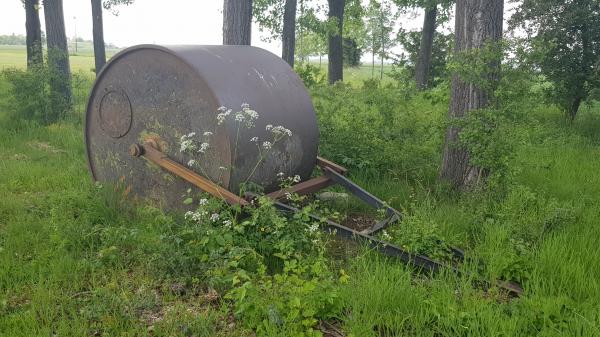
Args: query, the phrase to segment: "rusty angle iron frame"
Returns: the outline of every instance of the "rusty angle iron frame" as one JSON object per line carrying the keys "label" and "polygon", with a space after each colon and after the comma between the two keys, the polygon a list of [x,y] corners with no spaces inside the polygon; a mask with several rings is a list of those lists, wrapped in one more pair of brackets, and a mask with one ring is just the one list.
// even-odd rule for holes
{"label": "rusty angle iron frame", "polygon": [[[294,213],[299,211],[298,209],[279,201],[290,193],[304,195],[316,192],[324,188],[335,184],[339,185],[370,206],[377,209],[386,209],[386,218],[373,224],[370,228],[362,231],[357,231],[330,220],[322,218],[313,214],[308,214],[312,219],[323,224],[322,229],[343,238],[364,242],[371,248],[385,255],[396,258],[418,269],[434,273],[443,270],[449,270],[458,275],[464,274],[456,266],[442,263],[423,255],[410,253],[402,248],[372,236],[389,225],[402,219],[402,214],[344,176],[347,172],[346,168],[320,157],[317,157],[317,164],[324,174],[308,180],[265,195],[274,200],[274,206],[284,212]],[[149,141],[143,144],[132,144],[129,150],[130,154],[135,157],[143,157],[172,173],[191,183],[206,192],[232,205],[248,206],[250,202],[205,178],[184,166],[172,160],[165,154],[157,149],[157,145]],[[492,284],[514,296],[518,296],[524,291],[518,284],[508,281],[497,281]],[[454,258],[460,261],[464,261],[464,252],[457,248],[451,247],[447,250]],[[486,288],[491,286],[490,282],[477,281]],[[249,199],[256,196],[248,194]]]}

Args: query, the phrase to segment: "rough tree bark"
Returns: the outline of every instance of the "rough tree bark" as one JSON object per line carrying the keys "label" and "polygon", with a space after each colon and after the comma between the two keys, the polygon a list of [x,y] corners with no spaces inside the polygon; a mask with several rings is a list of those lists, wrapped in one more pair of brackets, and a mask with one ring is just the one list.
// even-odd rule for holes
{"label": "rough tree bark", "polygon": [[329,9],[328,14],[330,20],[334,19],[337,20],[337,30],[329,32],[328,41],[328,76],[330,84],[343,80],[343,39],[342,35],[343,29],[343,19],[345,3],[345,0],[328,0]]}
{"label": "rough tree bark", "polygon": [[295,50],[295,42],[296,38],[295,34],[296,24],[296,16],[297,0],[286,0],[285,4],[284,13],[283,23],[282,40],[282,58],[292,67],[294,66]]}
{"label": "rough tree bark", "polygon": [[415,78],[417,89],[422,90],[428,88],[431,66],[431,61],[434,37],[436,26],[437,8],[435,5],[425,9],[425,14],[422,32],[418,57],[415,72]]}
{"label": "rough tree bark", "polygon": [[41,26],[39,16],[39,0],[25,0],[24,4],[26,13],[26,34],[27,56],[27,66],[30,68],[43,64],[43,56],[41,32]]}
{"label": "rough tree bark", "polygon": [[48,64],[50,71],[51,102],[52,106],[52,119],[56,119],[70,107],[72,96],[70,78],[70,69],[68,49],[65,28],[62,0],[43,0],[47,38],[48,60]]}
{"label": "rough tree bark", "polygon": [[95,70],[97,75],[101,71],[104,66],[106,62],[106,58],[104,38],[103,33],[103,21],[102,4],[102,0],[91,0],[92,12],[93,34],[94,53],[95,59]]}
{"label": "rough tree bark", "polygon": [[[456,7],[455,30],[456,36],[455,53],[459,58],[461,53],[473,49],[483,48],[486,43],[499,41],[502,37],[503,21],[503,0],[457,0]],[[470,155],[467,149],[458,145],[460,128],[452,124],[447,130],[442,166],[439,178],[450,182],[454,187],[459,189],[476,185],[488,173],[481,169],[470,164]],[[450,120],[457,120],[466,117],[471,110],[482,108],[488,105],[491,93],[471,83],[463,81],[457,73],[453,75],[451,87],[451,99],[449,113]],[[493,69],[499,67],[499,62],[493,63],[488,73],[490,80],[497,80],[497,72]]]}
{"label": "rough tree bark", "polygon": [[223,11],[223,45],[251,45],[252,2],[253,0],[224,0]]}

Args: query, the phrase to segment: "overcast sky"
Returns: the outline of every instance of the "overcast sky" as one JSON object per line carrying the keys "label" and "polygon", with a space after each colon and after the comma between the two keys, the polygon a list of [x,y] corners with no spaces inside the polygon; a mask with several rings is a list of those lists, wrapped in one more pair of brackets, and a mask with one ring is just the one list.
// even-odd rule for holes
{"label": "overcast sky", "polygon": [[[105,41],[121,47],[144,43],[167,44],[222,44],[222,0],[136,0],[132,6],[119,6],[119,15],[115,16],[108,12],[104,11],[104,27]],[[67,36],[74,37],[76,28],[78,36],[88,40],[92,39],[91,5],[90,0],[63,0]],[[21,0],[0,0],[0,35],[19,34],[25,35],[25,15]],[[280,42],[267,43],[261,40],[258,28],[255,24],[253,28],[252,44],[266,49],[279,55],[281,51]],[[417,29],[421,24],[422,17],[411,18],[402,18],[400,24],[406,29]],[[43,28],[43,13],[40,13]]]}

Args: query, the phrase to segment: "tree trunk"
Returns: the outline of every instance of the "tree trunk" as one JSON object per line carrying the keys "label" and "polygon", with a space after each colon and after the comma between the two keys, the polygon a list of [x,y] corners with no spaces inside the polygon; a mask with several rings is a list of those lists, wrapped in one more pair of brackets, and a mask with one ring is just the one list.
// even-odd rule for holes
{"label": "tree trunk", "polygon": [[568,110],[568,116],[571,122],[573,122],[575,119],[580,106],[582,101],[582,97],[580,96],[576,96],[573,100],[573,101],[569,109]]}
{"label": "tree trunk", "polygon": [[102,4],[102,0],[91,0],[92,10],[93,34],[94,53],[95,59],[95,71],[97,75],[100,72],[104,66],[106,62],[105,46],[103,32],[103,23]]}
{"label": "tree trunk", "polygon": [[[457,0],[456,7],[455,30],[456,35],[455,48],[455,55],[459,57],[462,52],[484,47],[484,43],[491,43],[499,41],[502,37],[503,19],[503,0]],[[473,186],[482,180],[487,174],[486,170],[473,166],[470,161],[470,155],[467,149],[458,144],[460,131],[459,127],[455,125],[450,125],[447,130],[442,166],[440,174],[441,179],[449,181],[457,189]],[[466,117],[470,110],[483,108],[488,105],[491,93],[471,83],[463,81],[458,74],[454,74],[452,79],[449,118],[452,122]],[[492,81],[498,81],[497,68],[500,62],[492,62],[486,76]]]}
{"label": "tree trunk", "polygon": [[384,14],[383,10],[380,10],[380,32],[381,44],[380,49],[381,47],[380,60],[380,80],[384,79],[383,78],[383,68],[384,64],[385,48],[385,28],[383,22],[384,24]]}
{"label": "tree trunk", "polygon": [[41,26],[39,16],[39,0],[25,0],[24,4],[26,13],[26,34],[27,56],[27,66],[30,68],[43,64],[43,55],[41,33]]}
{"label": "tree trunk", "polygon": [[332,84],[338,81],[343,81],[343,39],[342,35],[343,29],[343,19],[345,3],[345,0],[328,0],[329,9],[328,14],[328,18],[337,20],[337,30],[329,32],[328,41],[328,73],[329,83]]}
{"label": "tree trunk", "polygon": [[251,45],[252,2],[253,0],[224,0],[223,11],[223,45]]}
{"label": "tree trunk", "polygon": [[433,6],[432,8],[425,8],[425,15],[422,32],[419,52],[415,72],[415,77],[417,89],[422,90],[427,88],[429,83],[434,36],[436,27],[437,6]]}
{"label": "tree trunk", "polygon": [[295,34],[296,24],[296,14],[297,0],[286,0],[285,4],[283,25],[282,38],[282,58],[292,67],[294,66],[295,54],[295,42],[296,38]]}
{"label": "tree trunk", "polygon": [[69,58],[65,28],[63,8],[63,0],[43,0],[46,28],[48,56],[48,64],[50,72],[50,84],[51,94],[52,114],[47,122],[52,122],[58,119],[64,112],[70,108],[72,98],[70,78],[70,69]]}

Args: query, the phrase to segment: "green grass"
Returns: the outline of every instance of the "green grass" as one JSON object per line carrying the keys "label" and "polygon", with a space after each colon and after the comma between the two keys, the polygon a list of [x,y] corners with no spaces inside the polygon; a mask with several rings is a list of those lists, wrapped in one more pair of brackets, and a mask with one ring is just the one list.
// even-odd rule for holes
{"label": "green grass", "polygon": [[[72,70],[75,71],[81,71],[85,73],[92,72],[94,68],[94,63],[93,46],[88,42],[78,42],[78,50],[76,54],[74,51],[74,46],[68,46],[71,54],[69,58]],[[25,46],[14,46],[0,45],[0,70],[12,67],[22,68],[26,67],[27,59]],[[107,50],[107,57],[109,58],[117,52],[117,50]]]}
{"label": "green grass", "polygon": [[[475,193],[460,197],[444,194],[431,178],[413,179],[398,175],[392,178],[353,171],[353,177],[358,183],[407,214],[404,235],[416,233],[421,241],[431,228],[447,241],[465,248],[469,256],[486,264],[482,274],[489,280],[508,276],[519,280],[526,291],[521,298],[508,300],[494,289],[487,293],[472,285],[471,278],[443,274],[435,277],[415,276],[401,264],[368,252],[361,252],[344,266],[350,279],[337,285],[343,308],[339,315],[339,328],[349,336],[600,336],[600,246],[597,242],[600,235],[600,105],[585,107],[573,126],[565,122],[559,112],[548,106],[532,113],[532,120],[517,127],[520,141],[510,165],[516,170],[505,197],[499,199]],[[161,211],[150,207],[132,208],[108,187],[99,188],[92,183],[85,163],[81,122],[65,122],[45,127],[20,124],[8,120],[7,82],[0,81],[0,276],[0,336],[252,336],[240,320],[234,318],[227,300],[209,301],[206,285],[197,280],[203,271],[194,269],[194,265],[171,238],[181,231],[181,217],[164,215]],[[428,103],[415,99],[393,113],[427,115],[444,113],[445,103]],[[19,52],[1,49],[0,65],[17,61]],[[353,202],[338,208],[343,212],[364,211]],[[477,267],[469,264],[463,268],[473,271]],[[436,171],[437,161],[428,171]]]}

